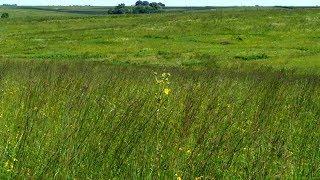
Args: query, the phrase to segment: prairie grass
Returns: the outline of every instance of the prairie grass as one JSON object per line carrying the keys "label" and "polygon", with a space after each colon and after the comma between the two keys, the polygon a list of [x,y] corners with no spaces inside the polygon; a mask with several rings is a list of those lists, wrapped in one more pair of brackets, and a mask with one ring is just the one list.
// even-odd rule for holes
{"label": "prairie grass", "polygon": [[[164,12],[159,14],[143,15],[108,16],[96,16],[62,12],[55,12],[55,8],[49,7],[42,10],[28,9],[0,9],[0,12],[9,12],[10,18],[6,20],[0,20],[0,59],[64,60],[88,60],[114,62],[125,62],[133,64],[145,64],[178,66],[231,67],[241,65],[265,65],[290,69],[297,68],[307,70],[315,67],[319,68],[320,51],[319,36],[320,12],[319,8],[309,9],[298,8],[290,10],[265,8],[259,9],[254,8],[224,9],[217,9],[213,11]],[[101,10],[94,7],[86,9],[86,11]],[[66,12],[75,8],[65,8]]]}
{"label": "prairie grass", "polygon": [[[0,142],[0,170],[1,178],[70,178],[84,179],[133,178],[159,179],[179,177],[193,179],[197,177],[208,178],[283,178],[320,177],[319,137],[320,89],[319,77],[314,75],[299,76],[285,71],[273,71],[269,69],[262,69],[251,72],[231,71],[215,69],[207,70],[186,69],[173,67],[133,66],[110,65],[102,62],[63,62],[10,61],[1,63]],[[171,89],[169,93],[164,93],[164,88]],[[170,74],[162,76],[162,72]]]}

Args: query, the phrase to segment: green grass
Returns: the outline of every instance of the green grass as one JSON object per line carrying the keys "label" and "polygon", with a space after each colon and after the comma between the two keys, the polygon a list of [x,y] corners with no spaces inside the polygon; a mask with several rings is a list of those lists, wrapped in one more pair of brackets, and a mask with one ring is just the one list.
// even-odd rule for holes
{"label": "green grass", "polygon": [[[317,129],[319,125],[320,87],[319,76],[296,76],[290,73],[264,70],[252,73],[212,70],[200,71],[188,69],[134,66],[115,66],[99,62],[95,63],[85,62],[70,63],[32,62],[2,62],[1,67],[1,90],[0,145],[0,170],[2,177],[19,178],[27,177],[95,179],[115,178],[173,178],[177,175],[189,179],[197,177],[212,178],[261,178],[320,177],[319,141],[320,135]],[[162,73],[171,73],[165,84],[157,84],[162,78]],[[162,91],[167,87],[173,91],[168,96]]]}
{"label": "green grass", "polygon": [[319,9],[296,9],[292,10],[241,8],[210,11],[167,12],[161,14],[114,16],[100,16],[29,9],[0,9],[10,13],[11,17],[0,22],[0,179],[176,179],[180,177],[184,179],[293,179],[320,178],[320,133],[318,129],[320,116],[319,35]]}
{"label": "green grass", "polygon": [[[109,16],[95,16],[71,13],[24,9],[10,9],[6,10],[13,16],[9,19],[0,21],[1,28],[0,33],[1,58],[10,59],[30,59],[45,60],[49,59],[58,60],[98,60],[112,62],[125,62],[143,64],[152,64],[176,66],[190,65],[206,66],[210,65],[223,67],[236,66],[240,64],[259,64],[275,66],[284,60],[288,61],[289,66],[283,66],[283,68],[290,68],[296,63],[301,62],[306,65],[305,70],[320,63],[309,63],[309,61],[319,60],[320,55],[319,32],[319,9],[296,9],[292,10],[266,9],[258,10],[254,8],[248,9],[218,9],[214,11],[166,12],[161,14],[143,15]],[[67,8],[64,10],[75,10]]]}

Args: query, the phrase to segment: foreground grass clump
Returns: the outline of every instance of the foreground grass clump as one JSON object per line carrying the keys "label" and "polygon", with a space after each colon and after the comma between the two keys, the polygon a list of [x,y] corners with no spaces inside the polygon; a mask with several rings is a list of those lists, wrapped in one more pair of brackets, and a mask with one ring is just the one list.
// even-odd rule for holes
{"label": "foreground grass clump", "polygon": [[197,177],[208,178],[268,178],[320,177],[320,134],[318,130],[320,111],[320,84],[318,76],[298,76],[285,72],[274,72],[267,70],[243,73],[235,71],[200,70],[155,67],[113,66],[102,63],[70,62],[29,62],[4,62],[0,64],[1,96],[0,105],[0,178],[76,178],[80,179],[131,178],[174,178],[193,179]]}

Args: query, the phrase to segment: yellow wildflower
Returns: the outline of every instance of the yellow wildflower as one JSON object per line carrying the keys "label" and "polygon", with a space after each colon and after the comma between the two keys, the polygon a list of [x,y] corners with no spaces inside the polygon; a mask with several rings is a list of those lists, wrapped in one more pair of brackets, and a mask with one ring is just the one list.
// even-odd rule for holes
{"label": "yellow wildflower", "polygon": [[171,89],[167,88],[165,88],[163,92],[165,93],[163,94],[169,95],[171,93]]}
{"label": "yellow wildflower", "polygon": [[161,84],[165,82],[162,80],[158,80],[156,77],[156,82],[159,84]]}
{"label": "yellow wildflower", "polygon": [[10,172],[13,171],[14,166],[12,162],[8,161],[5,163],[5,167],[9,173]]}

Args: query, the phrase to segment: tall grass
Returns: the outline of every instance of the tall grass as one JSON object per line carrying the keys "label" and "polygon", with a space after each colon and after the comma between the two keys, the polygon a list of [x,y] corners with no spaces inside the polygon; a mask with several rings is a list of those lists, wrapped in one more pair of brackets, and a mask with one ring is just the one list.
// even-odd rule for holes
{"label": "tall grass", "polygon": [[[318,76],[299,76],[283,71],[271,71],[262,69],[251,72],[185,69],[168,67],[116,66],[98,62],[37,62],[33,61],[13,62],[1,62],[0,113],[0,178],[60,178],[93,179],[124,178],[169,179],[181,177],[185,179],[203,178],[313,178],[320,177],[320,134],[318,130],[320,113],[320,85]],[[170,89],[169,94],[164,93],[164,89]],[[162,73],[171,73],[163,77]]]}

